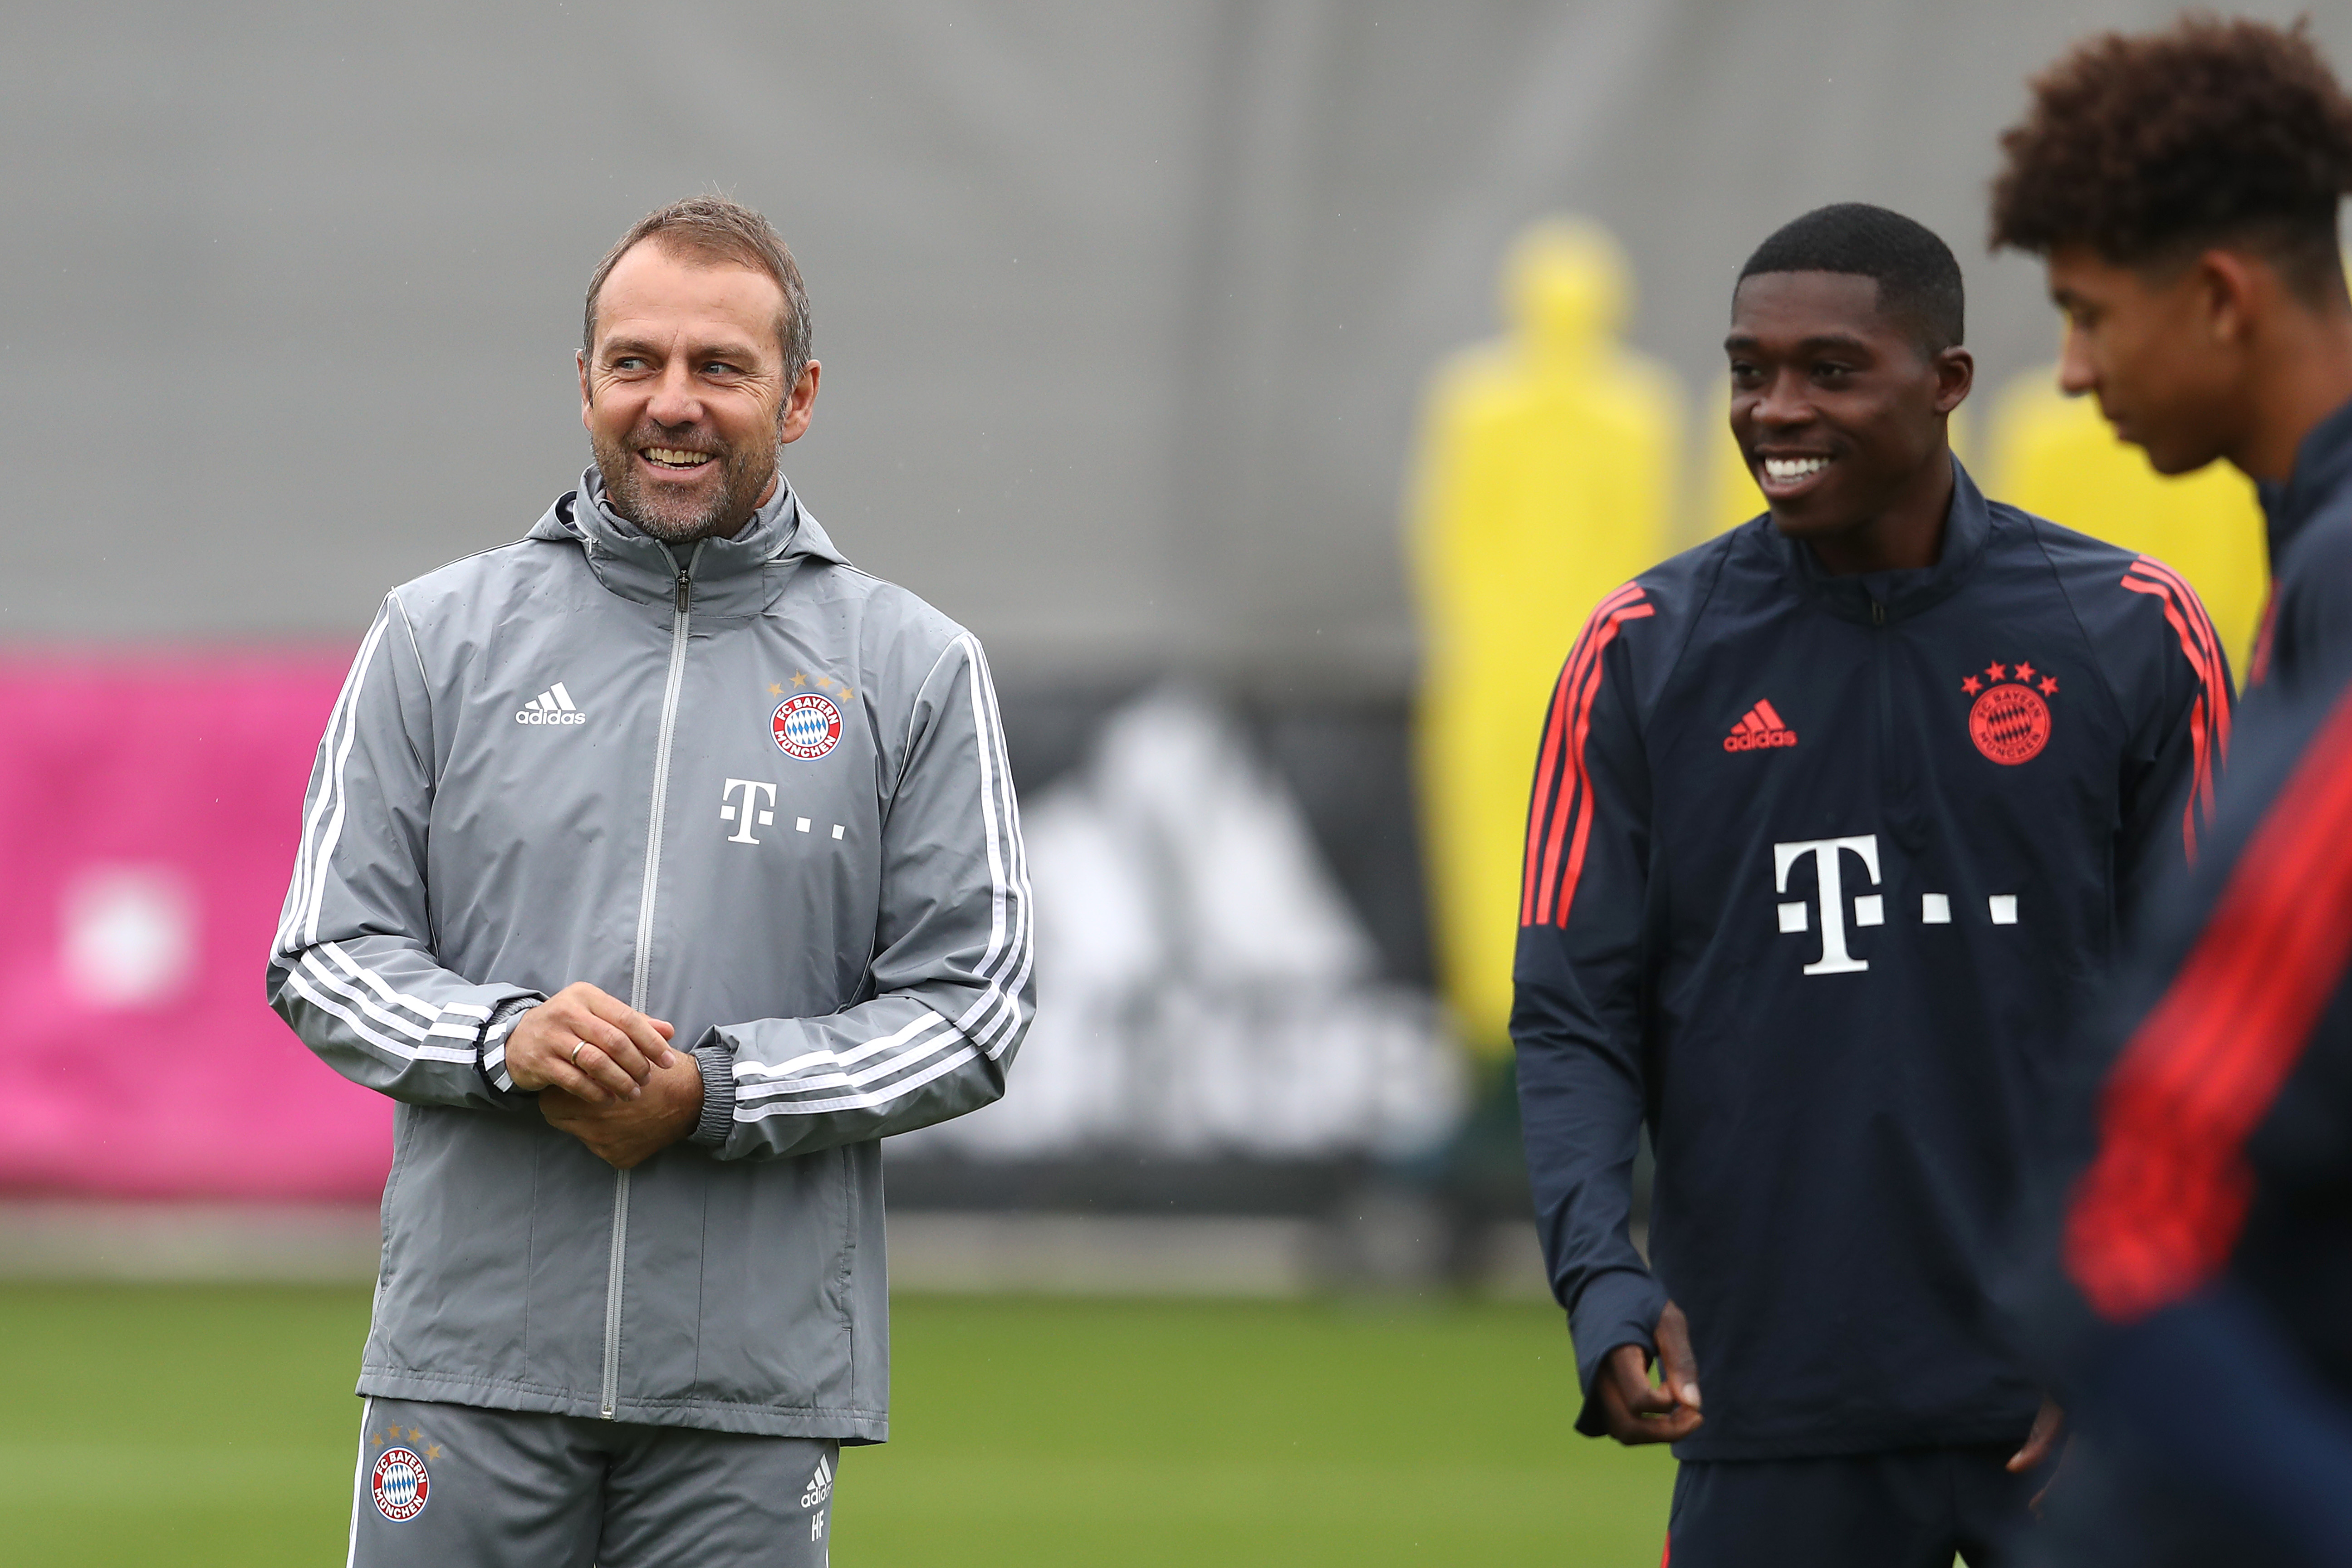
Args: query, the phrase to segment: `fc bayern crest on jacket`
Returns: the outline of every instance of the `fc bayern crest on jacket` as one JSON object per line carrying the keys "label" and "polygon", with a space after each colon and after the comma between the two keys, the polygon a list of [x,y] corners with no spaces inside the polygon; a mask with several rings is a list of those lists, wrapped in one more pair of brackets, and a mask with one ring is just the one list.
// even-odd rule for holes
{"label": "fc bayern crest on jacket", "polygon": [[1990,761],[2004,765],[2018,765],[2032,760],[2045,748],[2052,731],[2053,717],[2048,700],[2058,694],[2059,681],[2023,660],[2011,667],[1996,661],[1962,679],[1961,690],[1975,699],[1969,714],[1969,734],[1979,752]]}
{"label": "fc bayern crest on jacket", "polygon": [[822,758],[833,750],[841,737],[842,721],[838,709],[826,696],[806,691],[788,699],[776,709],[772,718],[772,731],[776,745],[788,755],[803,760]]}

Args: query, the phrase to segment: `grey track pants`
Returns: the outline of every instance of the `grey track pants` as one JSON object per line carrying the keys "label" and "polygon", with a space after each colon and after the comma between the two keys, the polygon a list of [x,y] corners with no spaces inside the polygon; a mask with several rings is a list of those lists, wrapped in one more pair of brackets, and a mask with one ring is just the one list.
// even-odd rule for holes
{"label": "grey track pants", "polygon": [[839,1455],[833,1440],[759,1436],[375,1397],[366,1401],[356,1475],[349,1562],[352,1567],[528,1568],[824,1568],[830,1540],[830,1504]]}

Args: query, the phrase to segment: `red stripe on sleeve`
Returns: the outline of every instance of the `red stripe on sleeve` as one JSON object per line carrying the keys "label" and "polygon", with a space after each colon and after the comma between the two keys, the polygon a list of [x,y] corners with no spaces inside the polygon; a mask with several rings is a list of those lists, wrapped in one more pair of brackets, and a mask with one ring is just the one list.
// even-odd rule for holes
{"label": "red stripe on sleeve", "polygon": [[[1593,812],[1590,775],[1584,756],[1592,708],[1603,678],[1601,655],[1626,621],[1652,616],[1655,608],[1645,603],[1630,603],[1613,611],[1593,634],[1591,650],[1580,679],[1567,761],[1571,768],[1569,784],[1551,820],[1544,858],[1543,882],[1537,910],[1537,923],[1566,924],[1580,879]],[[1564,840],[1570,852],[1564,870],[1560,861]],[[1575,822],[1572,836],[1566,831],[1572,814]]]}
{"label": "red stripe on sleeve", "polygon": [[1572,696],[1590,655],[1596,628],[1616,609],[1641,597],[1642,590],[1629,583],[1605,596],[1590,616],[1563,666],[1552,700],[1530,805],[1527,843],[1523,858],[1522,925],[1537,923],[1539,847],[1543,828],[1552,806],[1555,782],[1565,785],[1570,771],[1565,764]]}
{"label": "red stripe on sleeve", "polygon": [[2277,584],[2273,581],[2265,600],[2250,663],[2247,679],[2249,687],[2260,685],[2266,681],[2270,671],[2278,596]]}
{"label": "red stripe on sleeve", "polygon": [[2200,819],[2210,825],[2214,805],[2214,777],[2226,757],[2230,731],[2231,695],[2217,637],[2196,595],[2179,575],[2151,558],[2140,557],[2120,580],[2123,587],[2158,599],[2202,689],[2191,710],[2192,779],[2181,822],[2185,852],[2191,863],[2195,860]]}
{"label": "red stripe on sleeve", "polygon": [[2096,1311],[2112,1321],[2130,1321],[2189,1295],[2221,1273],[2236,1244],[2254,1190],[2243,1144],[2272,1106],[2352,959],[2352,696],[2339,701],[2259,826],[2172,984],[2126,1046],[2100,1097],[2098,1154],[2072,1194],[2062,1246],[2066,1270]]}
{"label": "red stripe on sleeve", "polygon": [[[2230,698],[2226,658],[2220,637],[2200,597],[2183,575],[2153,557],[2141,556],[2136,563],[2141,571],[2169,585],[2193,632],[2196,647],[2201,651],[2201,658],[2195,659],[2210,693]],[[2226,700],[2208,705],[2214,711],[2219,761],[2227,754],[2231,704]]]}
{"label": "red stripe on sleeve", "polygon": [[2168,584],[2175,592],[2191,620],[2207,663],[2218,679],[2223,674],[2226,663],[2220,636],[2194,586],[2180,573],[2153,557],[2141,556],[2135,564],[2139,571]]}

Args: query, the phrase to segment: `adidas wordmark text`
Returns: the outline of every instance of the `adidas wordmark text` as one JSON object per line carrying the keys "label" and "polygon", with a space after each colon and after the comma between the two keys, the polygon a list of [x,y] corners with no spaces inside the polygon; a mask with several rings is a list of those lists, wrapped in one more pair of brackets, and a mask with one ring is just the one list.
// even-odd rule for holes
{"label": "adidas wordmark text", "polygon": [[551,725],[574,725],[585,722],[586,715],[579,710],[562,682],[558,681],[538,697],[530,700],[514,714],[518,723]]}
{"label": "adidas wordmark text", "polygon": [[1722,743],[1727,753],[1771,748],[1792,747],[1798,744],[1798,734],[1786,725],[1769,700],[1759,700],[1742,718]]}
{"label": "adidas wordmark text", "polygon": [[801,1499],[801,1506],[804,1509],[815,1507],[827,1500],[833,1489],[832,1468],[826,1458],[820,1456],[817,1466],[809,1481]]}

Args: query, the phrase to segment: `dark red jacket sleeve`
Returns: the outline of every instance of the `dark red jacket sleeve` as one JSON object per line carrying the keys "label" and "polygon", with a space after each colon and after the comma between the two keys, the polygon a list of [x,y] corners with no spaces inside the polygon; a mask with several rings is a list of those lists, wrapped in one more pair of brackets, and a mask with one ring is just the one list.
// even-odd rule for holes
{"label": "dark red jacket sleeve", "polygon": [[2321,1561],[2352,1558],[2352,1405],[2343,1239],[2352,1165],[2352,691],[2323,703],[2250,702],[2210,847],[2191,879],[2175,887],[2141,942],[2117,1032],[2124,1042],[2097,1094],[2095,1153],[2063,1196],[2060,1239],[2062,1371],[2094,1436],[2103,1429],[2210,1506],[2325,1546]]}

